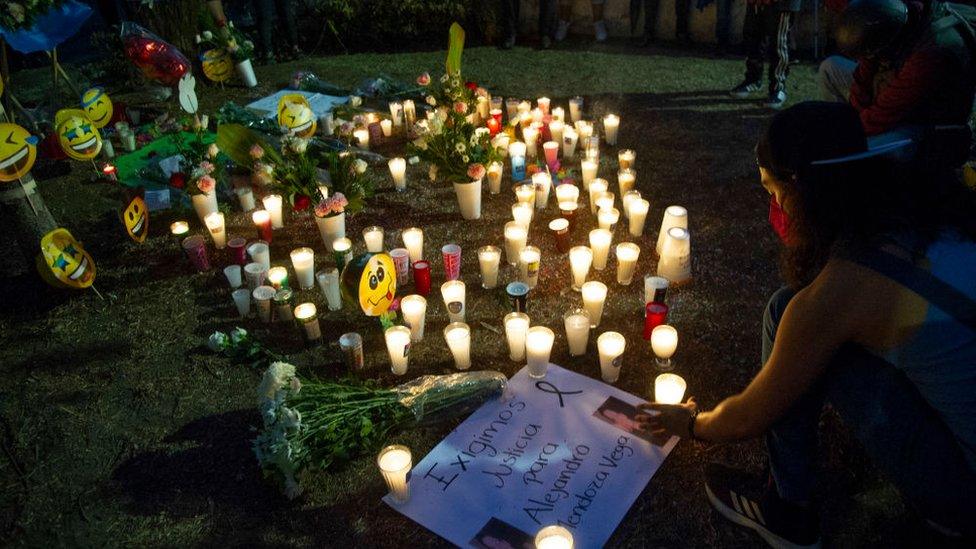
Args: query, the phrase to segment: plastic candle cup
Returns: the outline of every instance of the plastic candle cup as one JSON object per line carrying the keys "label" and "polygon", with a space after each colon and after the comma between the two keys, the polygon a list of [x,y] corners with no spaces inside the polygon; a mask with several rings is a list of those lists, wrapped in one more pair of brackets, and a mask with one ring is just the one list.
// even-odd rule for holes
{"label": "plastic candle cup", "polygon": [[255,209],[256,205],[252,189],[249,187],[235,188],[235,193],[238,198],[241,207],[244,212],[248,212]]}
{"label": "plastic candle cup", "polygon": [[654,275],[646,275],[644,279],[644,288],[645,292],[644,299],[644,304],[654,302],[664,304],[669,283],[667,279]]}
{"label": "plastic candle cup", "polygon": [[404,245],[408,249],[411,264],[423,259],[423,241],[424,237],[422,229],[414,227],[403,230],[402,235],[401,235]]}
{"label": "plastic candle cup", "polygon": [[385,119],[381,121],[380,120],[380,124],[384,137],[392,137],[392,121]]}
{"label": "plastic candle cup", "polygon": [[404,287],[409,281],[410,263],[408,250],[404,248],[393,248],[388,254],[393,261],[396,274],[398,287]]}
{"label": "plastic candle cup", "polygon": [[579,199],[579,189],[576,185],[569,183],[564,183],[557,185],[555,189],[556,199],[559,204],[566,202],[571,202],[576,203]]}
{"label": "plastic candle cup", "polygon": [[567,202],[559,202],[560,215],[569,222],[569,228],[572,229],[574,220],[579,208],[578,202]]}
{"label": "plastic candle cup", "polygon": [[678,334],[675,328],[666,324],[656,326],[652,331],[651,336],[651,346],[656,358],[657,367],[661,371],[668,371],[672,370],[671,359],[676,350],[678,342]]}
{"label": "plastic candle cup", "polygon": [[353,136],[361,148],[368,149],[370,146],[370,140],[369,133],[368,129],[354,129]]}
{"label": "plastic candle cup", "polygon": [[178,242],[182,240],[189,231],[189,226],[188,222],[184,221],[174,221],[170,226],[170,231],[172,236],[176,238]]}
{"label": "plastic candle cup", "polygon": [[526,337],[530,320],[527,314],[520,312],[514,312],[506,315],[503,320],[506,336],[510,351],[510,359],[516,362],[520,362],[525,359],[526,347]]}
{"label": "plastic candle cup", "polygon": [[403,107],[402,103],[396,102],[389,102],[389,108],[392,122],[397,128],[403,125],[402,115]]}
{"label": "plastic candle cup", "polygon": [[666,373],[656,376],[654,385],[655,397],[655,402],[661,404],[670,404],[675,405],[681,403],[687,387],[685,380],[676,374]]}
{"label": "plastic candle cup", "polygon": [[403,100],[402,107],[405,121],[408,126],[412,126],[416,119],[416,108],[413,100]]}
{"label": "plastic candle cup", "polygon": [[570,121],[574,123],[582,119],[583,105],[584,102],[582,97],[577,96],[569,100]]}
{"label": "plastic candle cup", "polygon": [[543,148],[546,165],[552,169],[557,165],[558,160],[560,145],[557,141],[548,141],[543,144]]}
{"label": "plastic candle cup", "polygon": [[541,262],[541,253],[540,249],[534,246],[527,246],[520,251],[519,268],[519,276],[521,281],[528,285],[529,289],[534,289],[537,285]]}
{"label": "plastic candle cup", "polygon": [[603,119],[605,139],[608,145],[616,145],[620,120],[618,116],[614,114],[608,114]]}
{"label": "plastic candle cup", "polygon": [[539,133],[538,129],[531,125],[523,128],[523,137],[526,148],[526,158],[537,158],[537,146],[539,137]]}
{"label": "plastic candle cup", "polygon": [[629,285],[632,281],[640,251],[640,247],[634,243],[626,242],[616,245],[617,269],[617,282],[622,285]]}
{"label": "plastic candle cup", "polygon": [[673,227],[668,230],[667,238],[664,243],[657,270],[657,275],[666,278],[673,284],[679,284],[689,281],[692,275],[691,268],[691,251],[690,234],[686,229],[679,227]]}
{"label": "plastic candle cup", "polygon": [[599,137],[591,136],[584,139],[584,158],[592,160],[599,163],[600,155],[600,142]]}
{"label": "plastic candle cup", "polygon": [[629,210],[629,232],[631,236],[636,237],[642,236],[646,219],[650,204],[647,200],[640,198],[631,202]]}
{"label": "plastic candle cup", "polygon": [[508,150],[511,166],[511,176],[514,181],[520,181],[525,178],[526,168],[526,156],[527,148],[524,142],[516,142],[509,143]]}
{"label": "plastic candle cup", "polygon": [[590,247],[593,253],[593,257],[592,268],[601,271],[606,268],[607,261],[612,240],[612,233],[606,229],[595,229],[590,231],[589,235]]}
{"label": "plastic candle cup", "polygon": [[575,154],[579,136],[578,135],[574,128],[568,126],[563,129],[562,152],[563,158],[566,159],[572,158]]}
{"label": "plastic candle cup", "polygon": [[669,229],[675,227],[688,228],[688,211],[683,207],[674,205],[666,208],[663,218],[656,246],[656,253],[660,256]]}
{"label": "plastic candle cup", "polygon": [[389,160],[388,165],[395,188],[398,191],[402,191],[406,190],[406,162],[404,158],[397,157]]}
{"label": "plastic candle cup", "polygon": [[514,190],[516,197],[517,203],[526,203],[532,205],[535,203],[535,189],[534,185],[530,183],[520,184],[515,186]]}
{"label": "plastic candle cup", "polygon": [[334,260],[337,268],[341,271],[352,258],[352,243],[351,239],[344,237],[334,240],[332,246]]}
{"label": "plastic candle cup", "polygon": [[230,287],[234,289],[240,288],[242,285],[242,266],[235,264],[234,265],[230,265],[224,268],[223,271]]}
{"label": "plastic candle cup", "polygon": [[634,189],[636,178],[636,172],[632,169],[621,169],[618,173],[618,182],[619,194],[622,196]]}
{"label": "plastic candle cup", "polygon": [[614,208],[615,200],[615,194],[611,192],[604,192],[596,196],[597,214],[602,209],[610,209]]}
{"label": "plastic candle cup", "polygon": [[598,281],[588,281],[583,284],[581,289],[584,306],[590,316],[591,328],[598,327],[602,318],[603,311],[608,289],[606,285]]}
{"label": "plastic candle cup", "polygon": [[302,325],[306,341],[313,342],[321,340],[322,336],[319,322],[315,305],[312,303],[303,303],[295,307],[294,312],[295,319]]}
{"label": "plastic candle cup", "polygon": [[570,248],[569,227],[570,225],[568,220],[563,218],[558,218],[551,221],[548,226],[550,231],[552,234],[555,241],[557,251],[560,253],[566,253]]}
{"label": "plastic candle cup", "polygon": [[445,278],[448,280],[454,280],[459,279],[461,266],[461,247],[456,244],[450,243],[442,246],[442,257],[444,268]]}
{"label": "plastic candle cup", "polygon": [[392,373],[396,375],[404,375],[407,371],[410,346],[410,329],[404,326],[392,326],[385,331],[385,339],[390,360]]}
{"label": "plastic candle cup", "polygon": [[504,133],[500,133],[491,140],[492,145],[501,158],[507,158],[509,153],[509,145],[511,140],[508,134]]}
{"label": "plastic candle cup", "polygon": [[513,266],[517,265],[519,260],[519,255],[522,249],[526,246],[528,233],[527,228],[518,222],[513,221],[507,223],[504,227],[506,261]]}
{"label": "plastic candle cup", "polygon": [[407,480],[407,476],[412,467],[412,457],[409,449],[402,445],[390,445],[381,450],[377,458],[377,463],[391,496],[394,501],[401,504],[407,502],[409,498],[409,486]]}
{"label": "plastic candle cup", "polygon": [[264,197],[262,200],[263,205],[270,215],[273,229],[275,229],[284,227],[282,208],[282,197],[276,194],[272,194]]}
{"label": "plastic candle cup", "polygon": [[247,240],[238,236],[227,241],[227,245],[231,252],[231,261],[239,266],[243,266],[248,262],[246,250]]}
{"label": "plastic candle cup", "polygon": [[379,253],[383,251],[383,247],[384,231],[382,227],[376,226],[371,226],[364,229],[362,233],[366,246],[368,252],[375,253]]}
{"label": "plastic candle cup", "polygon": [[622,212],[623,216],[629,219],[630,215],[630,209],[635,201],[641,199],[641,195],[639,191],[635,190],[630,190],[622,195]]}
{"label": "plastic candle cup", "polygon": [[466,293],[465,282],[458,280],[450,280],[441,285],[441,294],[451,322],[465,322],[465,303]]}
{"label": "plastic candle cup", "polygon": [[574,549],[574,539],[570,531],[562,526],[552,525],[541,529],[537,534],[534,541],[535,545],[535,549]]}
{"label": "plastic candle cup", "polygon": [[573,280],[572,289],[576,291],[581,291],[582,287],[586,281],[593,259],[593,254],[591,249],[585,246],[577,246],[570,249],[569,254],[569,259]]}
{"label": "plastic candle cup", "polygon": [[564,314],[564,323],[570,354],[572,356],[583,356],[586,352],[590,328],[590,318],[585,309],[579,308],[575,308],[570,310]]}
{"label": "plastic candle cup", "polygon": [[490,163],[487,170],[487,176],[490,194],[495,195],[499,194],[501,190],[501,185],[503,166],[501,162],[495,161]]}
{"label": "plastic candle cup", "polygon": [[578,132],[580,141],[585,143],[593,134],[594,129],[592,123],[588,121],[583,120],[579,120],[574,122],[575,127],[577,132]]}
{"label": "plastic candle cup", "polygon": [[258,240],[247,245],[247,252],[253,261],[261,264],[265,266],[265,269],[270,269],[270,250],[267,242]]}
{"label": "plastic candle cup", "polygon": [[452,322],[445,327],[444,332],[445,339],[454,358],[456,368],[460,370],[465,370],[471,367],[470,353],[471,341],[470,327],[466,324],[462,322]]}
{"label": "plastic candle cup", "polygon": [[511,122],[518,116],[519,112],[519,99],[509,97],[505,101],[506,116]]}
{"label": "plastic candle cup", "polygon": [[538,172],[532,176],[532,183],[534,187],[534,200],[536,209],[545,209],[548,203],[550,191],[552,184],[551,176],[545,172]]}
{"label": "plastic candle cup", "polygon": [[618,152],[618,165],[621,170],[626,169],[633,169],[636,158],[636,152],[630,149],[623,149]]}
{"label": "plastic candle cup", "polygon": [[526,357],[529,376],[534,379],[541,379],[545,377],[548,367],[552,348],[554,340],[554,333],[551,329],[541,326],[535,326],[528,329],[526,333]]}
{"label": "plastic candle cup", "polygon": [[412,342],[420,342],[424,337],[427,302],[423,296],[412,294],[402,298],[400,306],[404,321],[410,328]]}
{"label": "plastic candle cup", "polygon": [[267,210],[260,209],[254,211],[252,214],[252,219],[258,230],[258,236],[267,242],[271,242],[273,237],[271,215]]}
{"label": "plastic candle cup", "polygon": [[599,178],[597,178],[592,181],[585,187],[588,189],[591,213],[596,216],[597,210],[597,199],[601,197],[607,191],[608,187],[606,180]]}
{"label": "plastic candle cup", "polygon": [[498,281],[498,274],[501,255],[501,251],[498,247],[489,245],[479,248],[478,253],[480,271],[483,289],[491,289],[497,287]]}
{"label": "plastic candle cup", "polygon": [[620,217],[620,211],[615,208],[612,207],[608,208],[599,208],[597,215],[599,228],[608,230],[609,231],[613,231]]}
{"label": "plastic candle cup", "polygon": [[251,296],[252,290],[243,288],[232,291],[232,297],[241,318],[246,318],[250,315],[251,301]]}
{"label": "plastic candle cup", "polygon": [[544,115],[550,114],[550,106],[551,102],[550,98],[546,97],[539,97],[537,100],[537,105]]}
{"label": "plastic candle cup", "polygon": [[296,275],[297,280],[301,289],[305,290],[313,288],[315,284],[314,269],[314,253],[312,249],[307,247],[293,249],[290,254],[291,259]]}
{"label": "plastic candle cup", "polygon": [[650,341],[653,332],[653,329],[667,322],[668,309],[667,305],[662,303],[651,302],[646,304],[645,309],[645,324],[643,334],[643,339]]}
{"label": "plastic candle cup", "polygon": [[276,266],[268,270],[267,281],[275,290],[289,287],[288,286],[288,282],[287,269],[282,266]]}
{"label": "plastic candle cup", "polygon": [[604,382],[610,383],[614,383],[619,379],[620,368],[622,364],[622,355],[625,349],[626,343],[624,336],[618,332],[608,331],[600,335],[597,339],[597,344],[599,353],[602,378]]}
{"label": "plastic candle cup", "polygon": [[223,213],[219,212],[212,212],[205,217],[204,220],[216,248],[219,249],[223,249],[226,245],[226,238],[225,221]]}
{"label": "plastic candle cup", "polygon": [[268,269],[264,264],[256,262],[245,264],[244,269],[244,275],[249,289],[253,291],[255,289],[259,286],[263,285],[267,277]]}
{"label": "plastic candle cup", "polygon": [[[553,119],[549,124],[549,128],[552,142],[555,143],[555,153],[557,157],[561,156],[563,147],[563,139],[565,126],[563,122],[559,120]],[[547,148],[546,149],[547,157],[549,153]]]}
{"label": "plastic candle cup", "polygon": [[512,205],[512,212],[513,220],[524,227],[528,230],[534,215],[534,208],[530,203],[522,202],[517,202]]}
{"label": "plastic candle cup", "polygon": [[558,121],[564,123],[566,122],[565,114],[565,110],[561,107],[555,107],[551,109],[552,121]]}
{"label": "plastic candle cup", "polygon": [[597,177],[598,166],[598,162],[592,159],[582,159],[581,164],[582,183],[585,188]]}
{"label": "plastic candle cup", "polygon": [[259,318],[262,322],[267,323],[271,322],[271,309],[272,301],[276,292],[274,288],[269,286],[259,286],[253,290],[252,295],[257,306]]}
{"label": "plastic candle cup", "polygon": [[319,285],[320,289],[326,298],[328,309],[331,311],[337,311],[342,308],[341,289],[339,283],[339,270],[334,268],[320,271],[316,274],[316,278]]}
{"label": "plastic candle cup", "polygon": [[275,314],[276,320],[280,322],[293,321],[294,317],[292,307],[293,292],[288,289],[281,289],[276,292],[274,300]]}

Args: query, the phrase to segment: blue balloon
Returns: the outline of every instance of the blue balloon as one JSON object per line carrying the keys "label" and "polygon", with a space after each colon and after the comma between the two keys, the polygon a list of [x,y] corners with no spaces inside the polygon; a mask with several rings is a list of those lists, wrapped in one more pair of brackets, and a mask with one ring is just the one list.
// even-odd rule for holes
{"label": "blue balloon", "polygon": [[68,0],[59,6],[36,18],[34,26],[28,29],[11,30],[0,27],[0,34],[14,50],[26,54],[43,51],[50,51],[75,34],[91,14],[93,8],[73,0]]}

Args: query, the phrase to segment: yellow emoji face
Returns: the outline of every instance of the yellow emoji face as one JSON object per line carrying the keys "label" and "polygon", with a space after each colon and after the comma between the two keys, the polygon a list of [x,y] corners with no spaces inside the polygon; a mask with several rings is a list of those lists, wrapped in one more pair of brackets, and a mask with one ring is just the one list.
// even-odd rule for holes
{"label": "yellow emoji face", "polygon": [[37,138],[31,135],[27,130],[16,124],[8,123],[0,123],[0,181],[7,182],[14,181],[28,173],[36,160],[36,150]]}
{"label": "yellow emoji face", "polygon": [[62,285],[72,288],[81,289],[89,287],[93,283],[96,273],[95,263],[91,257],[75,239],[67,229],[58,228],[43,236],[41,240],[41,255],[38,256],[37,265],[41,275],[45,280],[54,285]]}
{"label": "yellow emoji face", "polygon": [[301,138],[309,138],[313,136],[317,127],[317,121],[305,97],[299,94],[286,94],[279,100],[277,121],[279,125],[294,135]]}
{"label": "yellow emoji face", "polygon": [[224,82],[231,78],[233,67],[233,63],[231,57],[224,48],[215,48],[203,52],[200,57],[203,71],[206,77],[215,82]]}
{"label": "yellow emoji face", "polygon": [[388,254],[380,253],[371,256],[367,262],[360,279],[359,286],[359,303],[366,316],[379,316],[387,311],[395,298],[396,290],[396,270],[392,259]]}
{"label": "yellow emoji face", "polygon": [[100,87],[94,87],[85,91],[82,97],[81,105],[87,116],[92,123],[96,128],[102,128],[108,124],[112,117],[114,112],[114,107],[111,99],[105,91]]}
{"label": "yellow emoji face", "polygon": [[127,233],[135,242],[140,243],[145,241],[148,231],[149,214],[143,196],[143,192],[139,192],[133,196],[120,212],[121,217]]}
{"label": "yellow emoji face", "polygon": [[76,109],[64,109],[57,112],[56,119],[57,131],[61,147],[68,156],[76,160],[89,160],[98,155],[102,146],[101,136],[96,127],[83,111]]}

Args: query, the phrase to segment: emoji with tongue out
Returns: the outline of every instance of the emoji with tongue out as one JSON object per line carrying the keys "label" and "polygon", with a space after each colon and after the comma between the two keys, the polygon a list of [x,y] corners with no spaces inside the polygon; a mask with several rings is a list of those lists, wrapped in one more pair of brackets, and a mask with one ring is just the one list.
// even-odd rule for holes
{"label": "emoji with tongue out", "polygon": [[5,182],[15,181],[28,173],[36,160],[36,146],[38,139],[30,134],[27,130],[17,124],[9,123],[0,123],[0,181]]}
{"label": "emoji with tongue out", "polygon": [[96,273],[96,268],[93,259],[69,231],[63,228],[57,228],[43,236],[40,243],[41,253],[37,257],[37,267],[42,277],[53,286],[83,289],[92,286]]}
{"label": "emoji with tongue out", "polygon": [[101,151],[102,142],[100,134],[94,124],[81,109],[61,109],[56,115],[55,120],[59,143],[66,154],[73,159],[81,161],[93,159]]}
{"label": "emoji with tongue out", "polygon": [[366,316],[376,317],[384,314],[390,307],[395,299],[397,283],[395,266],[391,257],[385,253],[367,253],[353,259],[344,269],[342,273],[342,289],[347,300],[357,303]]}
{"label": "emoji with tongue out", "polygon": [[286,94],[279,99],[277,120],[279,125],[290,133],[300,138],[311,138],[315,133],[317,126],[317,121],[307,100],[302,94]]}

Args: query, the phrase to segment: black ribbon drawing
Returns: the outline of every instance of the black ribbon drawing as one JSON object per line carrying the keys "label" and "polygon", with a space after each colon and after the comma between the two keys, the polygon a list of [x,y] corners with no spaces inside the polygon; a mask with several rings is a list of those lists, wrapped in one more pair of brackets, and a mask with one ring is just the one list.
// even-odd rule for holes
{"label": "black ribbon drawing", "polygon": [[569,395],[582,394],[583,390],[569,391],[562,391],[548,381],[537,381],[535,384],[536,388],[544,392],[557,395],[559,401],[559,405],[561,408],[565,407],[564,402],[563,395]]}

